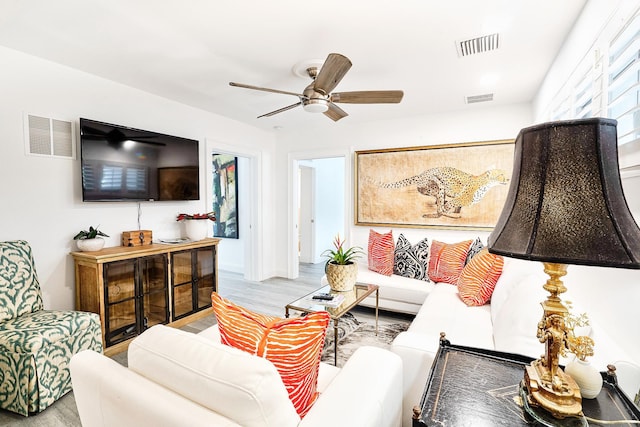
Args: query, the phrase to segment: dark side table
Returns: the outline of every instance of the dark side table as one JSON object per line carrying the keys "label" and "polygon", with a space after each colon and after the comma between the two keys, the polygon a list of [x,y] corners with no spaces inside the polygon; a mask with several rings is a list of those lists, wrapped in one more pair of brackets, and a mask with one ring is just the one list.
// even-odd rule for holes
{"label": "dark side table", "polygon": [[[443,337],[435,359],[419,407],[414,408],[413,427],[436,426],[459,427],[470,426],[502,426],[507,427],[530,426],[523,410],[519,403],[519,384],[523,377],[524,369],[533,359],[525,356],[488,350],[453,345]],[[594,399],[582,399],[584,416],[592,419],[612,421],[616,420],[640,420],[640,411],[620,389],[617,384],[615,373],[603,373],[604,384],[601,393]],[[639,424],[623,423],[615,425],[633,427]],[[597,423],[589,421],[590,425],[602,425]]]}

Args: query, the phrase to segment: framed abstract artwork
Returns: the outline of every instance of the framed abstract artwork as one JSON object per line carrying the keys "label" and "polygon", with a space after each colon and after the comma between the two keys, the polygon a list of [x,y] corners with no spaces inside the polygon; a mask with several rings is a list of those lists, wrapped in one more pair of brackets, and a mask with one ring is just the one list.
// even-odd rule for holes
{"label": "framed abstract artwork", "polygon": [[506,199],[513,166],[514,140],[493,141],[362,151],[355,152],[355,224],[373,226],[397,226],[415,228],[433,228],[489,230],[494,227],[499,217]]}
{"label": "framed abstract artwork", "polygon": [[212,189],[212,209],[216,216],[216,220],[213,226],[214,230],[213,237],[235,238],[239,238],[238,228],[237,167],[237,158],[231,155],[221,154],[212,154],[213,173],[212,180],[213,184]]}

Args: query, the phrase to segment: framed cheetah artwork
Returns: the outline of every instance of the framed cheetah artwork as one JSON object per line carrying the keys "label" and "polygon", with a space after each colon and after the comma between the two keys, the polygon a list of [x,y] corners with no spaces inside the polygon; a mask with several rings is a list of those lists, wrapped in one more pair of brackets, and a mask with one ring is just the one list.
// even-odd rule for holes
{"label": "framed cheetah artwork", "polygon": [[498,140],[455,144],[359,151],[355,151],[355,224],[373,226],[398,226],[416,228],[433,228],[491,230],[496,224],[506,199],[513,166],[514,140]]}

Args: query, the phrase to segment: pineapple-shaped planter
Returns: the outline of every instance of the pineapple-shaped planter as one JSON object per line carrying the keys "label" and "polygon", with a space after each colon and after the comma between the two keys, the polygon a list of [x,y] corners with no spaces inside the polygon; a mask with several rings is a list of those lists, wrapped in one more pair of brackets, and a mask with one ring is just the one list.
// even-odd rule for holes
{"label": "pineapple-shaped planter", "polygon": [[342,265],[331,262],[328,262],[325,267],[325,271],[328,283],[333,291],[343,292],[352,290],[357,280],[357,276],[358,268],[356,263],[354,262]]}

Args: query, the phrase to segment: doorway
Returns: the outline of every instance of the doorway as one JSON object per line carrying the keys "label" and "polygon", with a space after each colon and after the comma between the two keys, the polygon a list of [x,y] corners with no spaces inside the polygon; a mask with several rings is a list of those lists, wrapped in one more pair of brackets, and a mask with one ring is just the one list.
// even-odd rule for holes
{"label": "doorway", "polygon": [[300,158],[294,162],[295,192],[293,199],[296,212],[292,227],[295,231],[292,245],[289,277],[294,278],[298,277],[299,271],[299,263],[317,264],[323,261],[322,252],[332,247],[334,238],[338,234],[344,236],[347,222],[345,204],[347,188],[345,155],[331,157]]}
{"label": "doorway", "polygon": [[244,150],[211,140],[207,140],[206,173],[206,204],[208,208],[212,209],[214,197],[213,176],[214,171],[212,157],[216,154],[226,154],[237,157],[237,195],[238,199],[237,220],[238,238],[223,238],[219,245],[225,248],[218,251],[218,263],[219,269],[243,274],[244,280],[258,281],[262,280],[263,262],[259,252],[261,246],[260,229],[261,223],[258,206],[262,203],[260,187],[261,189],[262,157],[260,152],[249,150]]}

